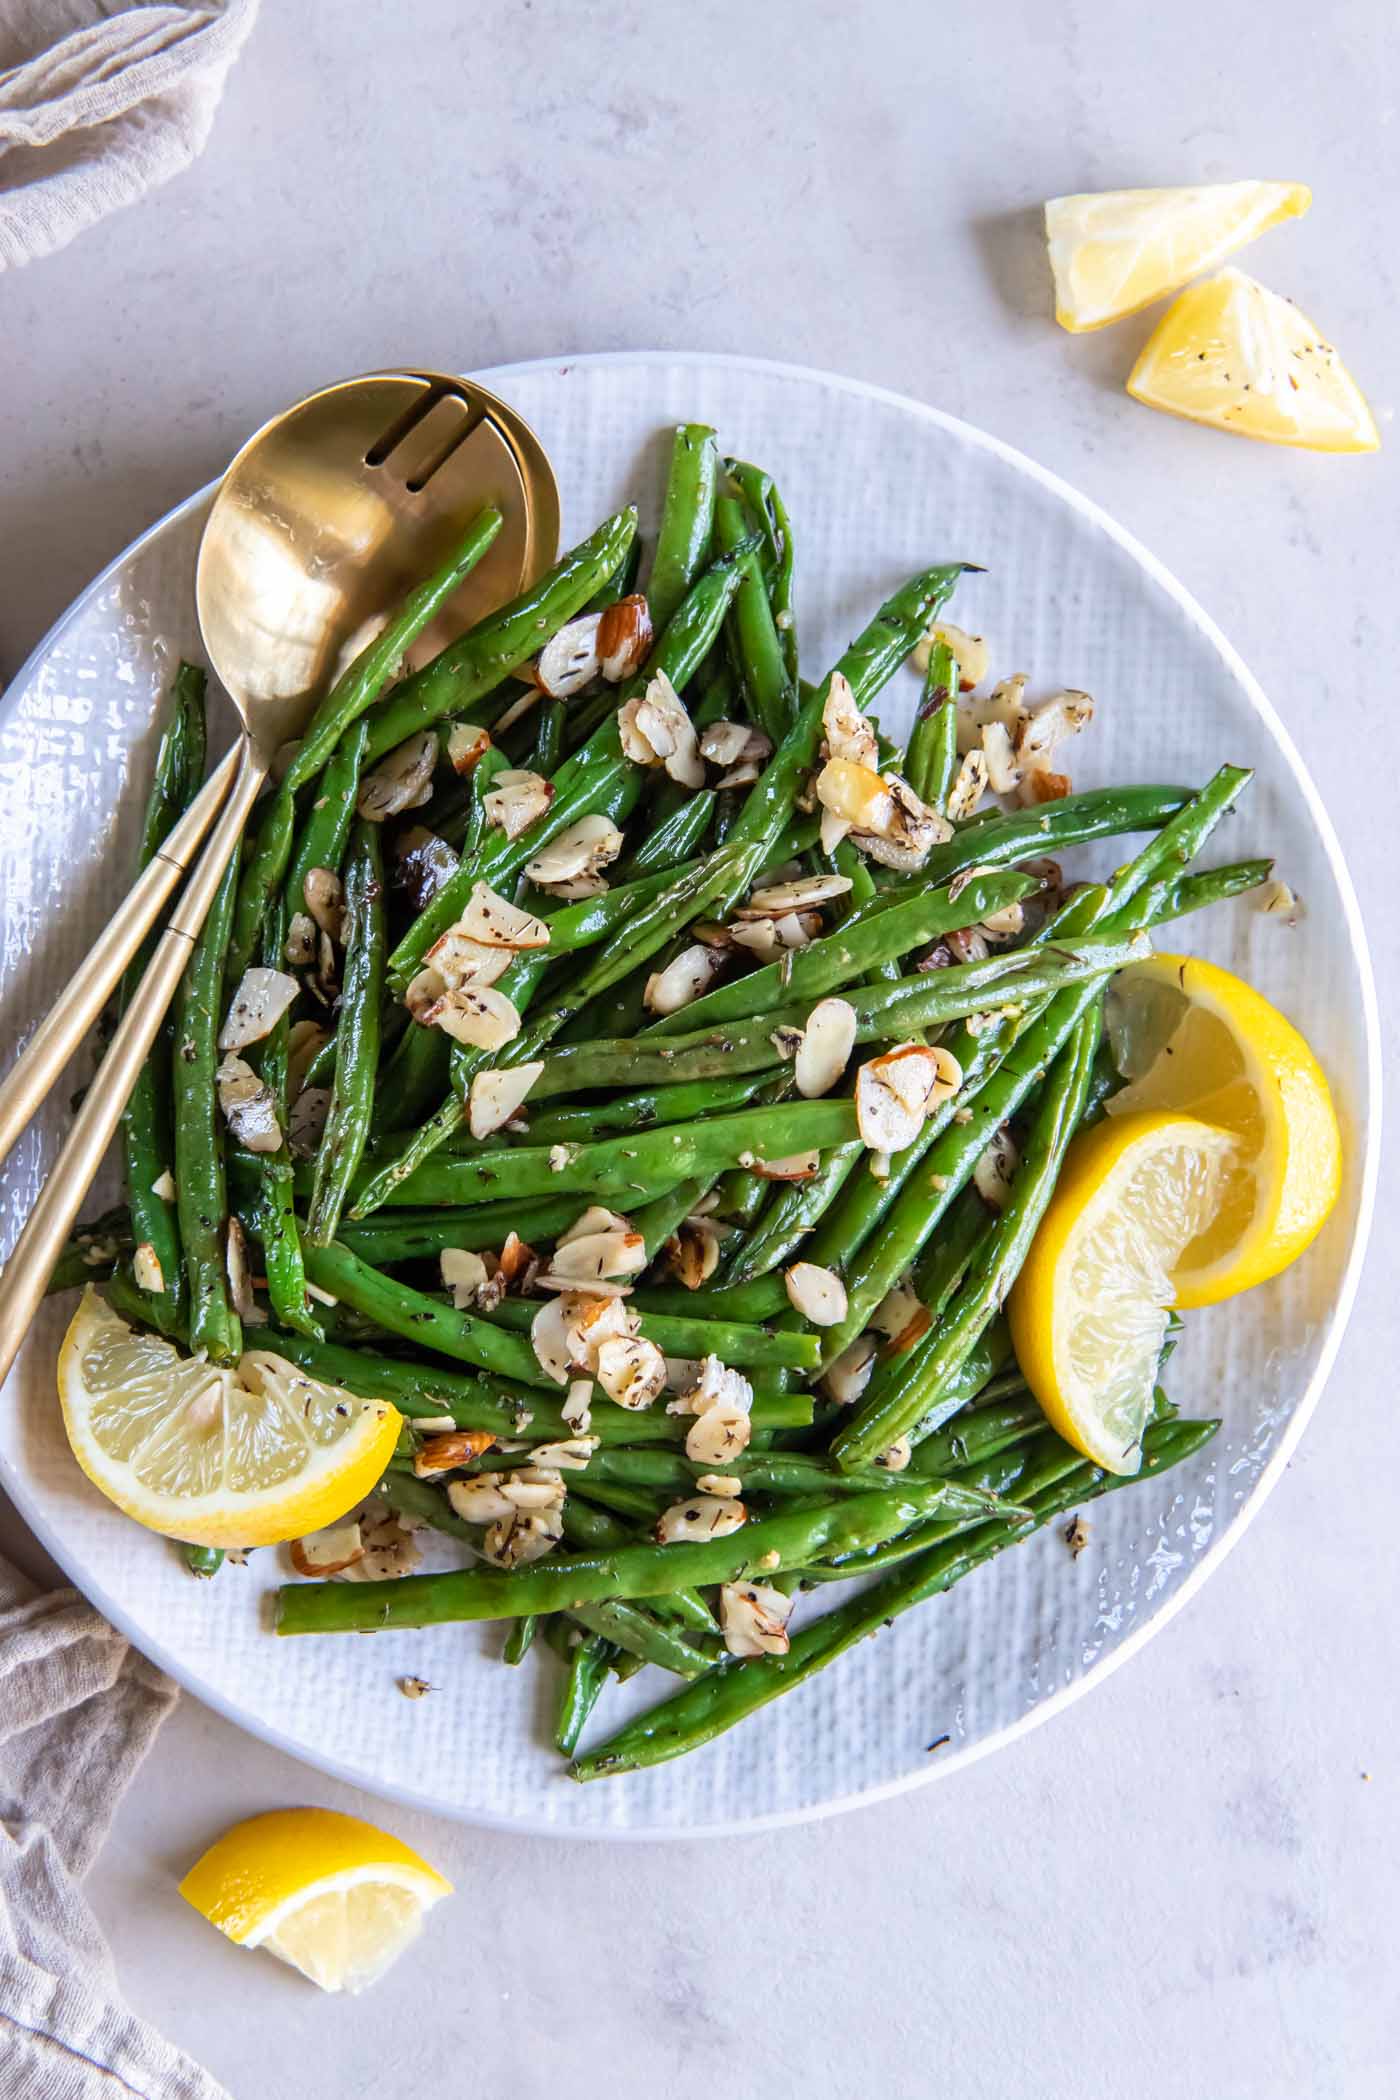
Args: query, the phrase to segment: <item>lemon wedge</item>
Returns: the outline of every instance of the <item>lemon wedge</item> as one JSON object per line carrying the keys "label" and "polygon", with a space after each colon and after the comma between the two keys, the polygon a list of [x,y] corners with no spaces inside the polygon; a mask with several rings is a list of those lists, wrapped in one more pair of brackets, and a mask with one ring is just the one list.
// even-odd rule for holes
{"label": "lemon wedge", "polygon": [[1370,452],[1379,448],[1379,432],[1365,399],[1336,351],[1293,304],[1236,269],[1229,267],[1175,299],[1143,349],[1126,384],[1129,393],[1144,404],[1184,418],[1267,442],[1329,452]]}
{"label": "lemon wedge", "polygon": [[1233,1134],[1237,1147],[1215,1219],[1182,1254],[1175,1271],[1176,1304],[1184,1309],[1211,1304],[1277,1275],[1305,1249],[1326,1221],[1340,1190],[1342,1161],[1340,1133],[1327,1082],[1307,1042],[1284,1016],[1241,978],[1202,959],[1158,954],[1119,973],[1109,991],[1105,1014],[1115,1061],[1129,1083],[1109,1101],[1109,1119],[1129,1118],[1148,1110],[1187,1114]]}
{"label": "lemon wedge", "polygon": [[1199,187],[1177,187],[1080,194],[1053,199],[1045,205],[1045,225],[1056,294],[1056,318],[1071,333],[1095,329],[1127,316],[1220,263],[1228,255],[1280,222],[1306,213],[1312,196],[1306,185],[1255,180]]}
{"label": "lemon wedge", "polygon": [[89,1286],[65,1336],[58,1363],[58,1391],[70,1444],[82,1469],[101,1492],[138,1523],[165,1535],[208,1546],[254,1546],[294,1538],[333,1522],[367,1496],[386,1469],[402,1420],[388,1402],[367,1400],[315,1379],[270,1351],[246,1352],[236,1368],[222,1369],[187,1356],[162,1337],[133,1330]]}
{"label": "lemon wedge", "polygon": [[1022,1372],[1054,1428],[1089,1460],[1115,1474],[1134,1475],[1141,1465],[1141,1436],[1151,1407],[1156,1369],[1175,1292],[1173,1272],[1185,1246],[1209,1228],[1219,1205],[1236,1143],[1228,1133],[1181,1115],[1145,1114],[1104,1122],[1075,1140],[1007,1307],[1011,1333]]}
{"label": "lemon wedge", "polygon": [[333,1811],[305,1808],[266,1813],[238,1823],[206,1851],[180,1884],[180,1892],[193,1907],[238,1945],[264,1948],[328,1991],[359,1992],[378,1979],[418,1934],[426,1914],[453,1886],[407,1845],[363,1820]]}

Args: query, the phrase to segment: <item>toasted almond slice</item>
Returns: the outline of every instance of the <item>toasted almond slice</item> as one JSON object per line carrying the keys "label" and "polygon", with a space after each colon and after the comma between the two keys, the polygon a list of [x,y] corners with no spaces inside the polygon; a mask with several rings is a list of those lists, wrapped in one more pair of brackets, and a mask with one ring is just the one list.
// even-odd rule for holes
{"label": "toasted almond slice", "polygon": [[583,614],[569,621],[554,635],[541,653],[535,666],[536,680],[544,692],[554,698],[568,699],[601,674],[599,638],[602,616],[599,612]]}
{"label": "toasted almond slice", "polygon": [[725,1365],[719,1357],[712,1354],[701,1360],[699,1375],[695,1383],[684,1396],[687,1411],[700,1414],[715,1406],[727,1406],[747,1411],[752,1405],[753,1392],[751,1384],[740,1372]]}
{"label": "toasted almond slice", "polygon": [[737,1657],[786,1654],[789,1649],[788,1623],[796,1600],[777,1587],[751,1582],[720,1585],[721,1624],[728,1652]]}
{"label": "toasted almond slice", "polygon": [[151,1183],[151,1193],[164,1201],[174,1203],[177,1199],[178,1192],[173,1173],[167,1168]]}
{"label": "toasted almond slice", "polygon": [[518,1034],[521,1024],[519,1012],[508,997],[492,988],[481,986],[463,986],[446,992],[420,1017],[426,1025],[435,1026],[464,1045],[490,1052],[500,1049]]}
{"label": "toasted almond slice", "polygon": [[862,1065],[857,1075],[855,1093],[858,1127],[862,1141],[870,1152],[888,1154],[904,1150],[915,1141],[924,1120],[922,1107],[912,1108],[885,1082],[876,1067],[880,1061],[874,1060]]}
{"label": "toasted almond slice", "polygon": [[325,1577],[342,1572],[364,1558],[365,1550],[359,1522],[347,1521],[328,1526],[289,1542],[289,1556],[295,1572],[308,1577]]}
{"label": "toasted almond slice", "polygon": [[873,768],[846,759],[832,758],[817,775],[816,792],[820,805],[853,829],[880,834],[887,830],[893,818],[893,803],[885,780]]}
{"label": "toasted almond slice", "polygon": [[475,1074],[469,1087],[469,1127],[473,1137],[481,1139],[504,1126],[521,1107],[544,1068],[542,1060],[534,1060],[511,1066],[486,1069]]}
{"label": "toasted almond slice", "polygon": [[838,1404],[853,1405],[863,1394],[873,1373],[878,1345],[874,1336],[868,1333],[857,1336],[829,1367],[823,1382],[830,1398]]}
{"label": "toasted almond slice", "polygon": [[959,753],[963,755],[982,747],[985,728],[993,724],[1005,726],[1014,743],[1029,720],[1023,693],[1028,680],[1023,673],[1001,681],[986,696],[960,702],[958,707],[957,736]]}
{"label": "toasted almond slice", "polygon": [[711,763],[722,768],[732,767],[745,753],[755,733],[748,724],[722,719],[708,725],[700,735],[699,748],[702,756]]}
{"label": "toasted almond slice", "polygon": [[633,592],[602,611],[597,642],[603,677],[609,684],[619,684],[636,674],[650,653],[653,641],[653,627],[648,602],[642,594]]}
{"label": "toasted almond slice", "polygon": [[266,1155],[278,1151],[282,1143],[282,1134],[271,1089],[240,1056],[229,1054],[223,1058],[215,1074],[220,1108],[235,1138],[249,1151]]}
{"label": "toasted almond slice", "polygon": [[754,890],[745,904],[738,908],[736,916],[743,919],[781,916],[787,913],[811,910],[850,891],[853,885],[851,877],[836,874],[824,874],[772,885]]}
{"label": "toasted almond slice", "polygon": [[533,1447],[529,1454],[531,1467],[555,1470],[584,1470],[602,1440],[597,1436],[579,1435],[571,1438]]}
{"label": "toasted almond slice", "polygon": [[317,867],[308,870],[303,880],[303,900],[318,930],[335,941],[343,941],[345,929],[345,904],[344,887],[338,874],[330,868]]}
{"label": "toasted almond slice", "polygon": [[417,1019],[420,1015],[420,1009],[431,1004],[446,991],[470,984],[491,985],[502,976],[514,960],[514,951],[506,947],[484,944],[470,938],[453,925],[428,950],[424,966],[410,982],[405,994],[405,1003]]}
{"label": "toasted almond slice", "polygon": [[630,1230],[629,1221],[619,1213],[600,1205],[589,1205],[566,1231],[558,1235],[556,1245],[563,1247],[578,1238],[606,1231],[626,1232]]}
{"label": "toasted almond slice", "polygon": [[514,1513],[514,1506],[501,1489],[501,1475],[481,1474],[465,1480],[451,1480],[447,1486],[447,1497],[452,1510],[462,1521],[473,1524],[491,1524],[501,1520],[509,1521]]}
{"label": "toasted almond slice", "polygon": [[556,1246],[550,1265],[553,1277],[570,1279],[570,1287],[577,1289],[601,1279],[614,1279],[636,1275],[647,1266],[646,1245],[641,1234],[625,1228],[584,1234]]}
{"label": "toasted almond slice", "polygon": [[654,1534],[659,1543],[699,1542],[732,1534],[746,1523],[747,1512],[742,1502],[737,1499],[698,1495],[669,1507],[657,1521]]}
{"label": "toasted almond slice", "polygon": [[751,786],[760,778],[761,766],[757,759],[744,758],[728,770],[714,783],[716,791],[733,790]]}
{"label": "toasted almond slice", "polygon": [[954,821],[963,821],[974,813],[986,790],[989,776],[986,756],[980,748],[969,752],[964,756],[943,805],[948,817]]}
{"label": "toasted almond slice", "polygon": [[1038,767],[1025,771],[1020,790],[1020,801],[1028,807],[1066,798],[1072,791],[1071,776]]}
{"label": "toasted almond slice", "polygon": [[707,1218],[694,1218],[685,1220],[665,1246],[666,1267],[684,1287],[691,1290],[699,1290],[718,1267],[720,1252],[719,1234]]}
{"label": "toasted almond slice", "polygon": [[1010,794],[1019,786],[1022,776],[1021,768],[1017,762],[1010,731],[1001,722],[988,722],[982,732],[982,747],[987,766],[988,781],[993,793]]}
{"label": "toasted almond slice", "polygon": [[317,955],[318,939],[315,921],[308,913],[293,913],[288,923],[283,952],[284,959],[295,968],[306,968],[314,964]]}
{"label": "toasted almond slice", "polygon": [[1009,1197],[1019,1161],[1019,1152],[1008,1128],[1004,1125],[994,1132],[973,1168],[973,1183],[985,1202],[997,1212],[1003,1209]]}
{"label": "toasted almond slice", "polygon": [[686,1456],[694,1463],[720,1467],[738,1457],[748,1445],[753,1429],[748,1409],[725,1404],[717,1404],[696,1417],[687,1434],[685,1445]]}
{"label": "toasted almond slice", "polygon": [[314,1059],[329,1039],[329,1033],[320,1023],[313,1020],[304,1020],[292,1024],[288,1035],[287,1053],[289,1094],[294,1099],[301,1092],[307,1071]]}
{"label": "toasted almond slice", "polygon": [[940,642],[948,648],[957,662],[959,691],[970,692],[986,677],[989,667],[989,651],[984,637],[970,633],[950,623],[934,622],[913,653],[913,662],[922,677],[926,675],[933,646]]}
{"label": "toasted almond slice", "polygon": [[564,1419],[573,1433],[579,1436],[587,1434],[591,1424],[591,1406],[593,1382],[590,1378],[570,1380],[561,1410]]}
{"label": "toasted almond slice", "polygon": [[571,1360],[580,1369],[596,1373],[601,1349],[611,1339],[636,1339],[639,1322],[629,1314],[620,1297],[606,1295],[597,1285],[590,1285],[586,1294],[570,1299],[574,1308],[569,1337]]}
{"label": "toasted almond slice", "polygon": [[510,842],[519,837],[546,813],[554,796],[553,784],[540,775],[529,770],[509,770],[497,774],[492,786],[484,795],[482,805],[488,825],[501,828]]}
{"label": "toasted almond slice", "polygon": [[1089,693],[1067,688],[1024,718],[1016,740],[1016,757],[1026,770],[1045,770],[1062,740],[1079,733],[1093,720],[1094,704]]}
{"label": "toasted almond slice", "polygon": [[525,868],[526,877],[540,888],[555,889],[560,885],[596,880],[603,869],[616,860],[624,844],[623,833],[607,816],[590,813],[556,836]]}
{"label": "toasted almond slice", "polygon": [[479,1251],[445,1247],[439,1254],[439,1266],[442,1283],[451,1294],[454,1308],[466,1311],[475,1301],[490,1277],[487,1265]]}
{"label": "toasted almond slice", "polygon": [[636,763],[649,766],[661,765],[677,783],[693,788],[704,787],[705,776],[694,725],[668,677],[660,671],[651,678],[643,694],[624,703],[619,712],[619,727],[624,754]]}
{"label": "toasted almond slice", "polygon": [[217,1047],[224,1052],[241,1049],[266,1038],[298,997],[301,988],[296,978],[276,969],[255,965],[246,969],[231,1002],[217,1041]]}
{"label": "toasted almond slice", "polygon": [[848,1303],[846,1288],[834,1271],[810,1262],[800,1261],[791,1265],[784,1273],[784,1282],[789,1300],[795,1310],[815,1326],[824,1328],[838,1325],[846,1316]]}
{"label": "toasted almond slice", "polygon": [[400,834],[395,845],[395,882],[413,909],[421,912],[457,870],[461,860],[458,853],[446,840],[425,826],[417,825]]}
{"label": "toasted almond slice", "polygon": [[912,1443],[907,1435],[899,1438],[876,1457],[872,1463],[890,1472],[901,1472],[909,1466],[912,1456]]}
{"label": "toasted almond slice", "polygon": [[741,1477],[730,1474],[707,1473],[697,1476],[696,1487],[704,1493],[724,1498],[736,1497],[741,1494],[743,1485]]}
{"label": "toasted almond slice", "polygon": [[878,769],[878,745],[874,727],[857,705],[851,685],[843,674],[835,671],[830,677],[828,693],[823,705],[823,726],[830,758],[873,771]]}
{"label": "toasted almond slice", "polygon": [[246,1324],[265,1324],[265,1317],[257,1307],[254,1293],[247,1237],[240,1218],[235,1213],[227,1219],[225,1243],[225,1263],[231,1302],[240,1319]]}
{"label": "toasted almond slice", "polygon": [[703,994],[720,974],[724,966],[724,952],[697,942],[688,946],[663,969],[648,976],[644,992],[644,1005],[653,1013],[664,1015],[678,1011]]}
{"label": "toasted almond slice", "polygon": [[727,930],[730,942],[757,956],[760,961],[768,962],[807,945],[824,931],[823,921],[817,911],[787,912],[779,918],[756,917],[739,919]]}
{"label": "toasted almond slice", "polygon": [[799,1093],[805,1098],[816,1098],[827,1093],[841,1078],[854,1046],[858,1020],[853,1007],[842,997],[830,997],[820,1001],[811,1012],[795,1057],[794,1076]]}
{"label": "toasted almond slice", "polygon": [[163,1270],[154,1246],[148,1242],[143,1242],[134,1249],[132,1260],[132,1275],[138,1288],[148,1293],[163,1294],[165,1290]]}
{"label": "toasted almond slice", "polygon": [[358,815],[365,821],[379,823],[406,810],[422,806],[431,798],[433,774],[438,761],[439,747],[436,732],[429,729],[415,733],[394,749],[360,782],[356,806]]}
{"label": "toasted almond slice", "polygon": [[526,1512],[516,1509],[509,1520],[502,1520],[489,1526],[482,1544],[483,1555],[496,1566],[509,1570],[534,1562],[552,1552],[562,1536],[562,1527],[557,1510]]}
{"label": "toasted almond slice", "polygon": [[455,1428],[451,1431],[428,1438],[413,1457],[413,1471],[418,1478],[435,1478],[467,1466],[492,1447],[496,1439],[485,1430],[461,1430]]}
{"label": "toasted almond slice", "polygon": [[499,894],[484,882],[477,882],[473,887],[469,901],[456,927],[468,938],[483,945],[517,951],[541,949],[549,945],[549,929],[545,922]]}
{"label": "toasted almond slice", "polygon": [[813,1178],[819,1169],[821,1156],[819,1149],[813,1149],[769,1160],[759,1158],[754,1160],[752,1170],[760,1179],[784,1182],[799,1182]]}
{"label": "toasted almond slice", "polygon": [[447,755],[449,763],[458,774],[465,777],[471,774],[490,748],[492,740],[488,730],[478,725],[459,723],[450,728],[447,740]]}
{"label": "toasted almond slice", "polygon": [[303,1087],[289,1113],[287,1137],[288,1145],[294,1157],[305,1159],[313,1157],[318,1150],[328,1116],[332,1092],[328,1086]]}
{"label": "toasted almond slice", "polygon": [[666,1376],[665,1362],[655,1344],[636,1336],[614,1336],[603,1341],[597,1350],[596,1376],[605,1393],[617,1404],[633,1411],[651,1406],[664,1388]]}
{"label": "toasted almond slice", "polygon": [[575,1361],[570,1347],[573,1325],[573,1313],[568,1298],[549,1298],[532,1319],[530,1334],[533,1351],[541,1367],[552,1380],[562,1386],[569,1382]]}
{"label": "toasted almond slice", "polygon": [[828,856],[833,855],[851,829],[851,824],[834,810],[823,807],[820,820],[820,844],[822,852]]}

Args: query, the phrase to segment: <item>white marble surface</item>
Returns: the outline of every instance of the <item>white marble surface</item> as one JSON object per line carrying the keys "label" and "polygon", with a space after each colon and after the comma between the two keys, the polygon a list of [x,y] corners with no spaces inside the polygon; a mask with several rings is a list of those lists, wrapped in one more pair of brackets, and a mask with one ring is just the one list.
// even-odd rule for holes
{"label": "white marble surface", "polygon": [[[1315,6],[1182,0],[1171,10],[990,0],[958,17],[904,2],[577,6],[268,0],[201,164],[154,199],[1,286],[0,674],[13,668],[96,565],[219,464],[263,415],[327,377],[408,356],[443,365],[637,343],[740,350],[831,366],[918,394],[1007,438],[1102,501],[1183,577],[1258,672],[1318,775],[1369,910],[1384,1013],[1398,989],[1386,792],[1396,652],[1394,427],[1397,42],[1389,0]],[[459,1882],[419,1964],[352,2006],[327,2001],[195,1925],[173,1884],[196,1850],[235,1815],[299,1800],[366,1806],[185,1701],[126,1802],[91,1887],[134,2003],[209,2064],[239,2100],[374,2087],[436,2095],[468,2082],[534,2095],[774,2093],[922,2095],[936,2086],[968,2100],[1200,2089],[1221,2100],[1391,2094],[1400,2060],[1396,1612],[1391,1487],[1397,1209],[1384,1192],[1368,1274],[1331,1389],[1283,1486],[1193,1610],[1085,1704],[955,1783],[839,1821],[713,1850],[545,1845],[380,1812]],[[1315,211],[1243,259],[1322,322],[1370,391],[1391,448],[1376,462],[1329,461],[1253,448],[1148,415],[1118,391],[1146,321],[1073,342],[1050,324],[1033,204],[1064,189],[1256,173],[1309,179]],[[0,1544],[38,1564],[16,1520],[0,1513]]]}

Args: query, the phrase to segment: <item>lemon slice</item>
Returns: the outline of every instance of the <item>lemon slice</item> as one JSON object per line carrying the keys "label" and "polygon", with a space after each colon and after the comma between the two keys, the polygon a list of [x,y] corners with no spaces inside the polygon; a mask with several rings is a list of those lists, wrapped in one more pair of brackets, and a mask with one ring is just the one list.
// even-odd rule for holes
{"label": "lemon slice", "polygon": [[180,1892],[195,1909],[239,1945],[264,1948],[328,1991],[359,1992],[378,1979],[418,1934],[426,1914],[453,1886],[404,1843],[356,1817],[307,1807],[254,1816],[234,1826],[203,1855],[180,1884]]}
{"label": "lemon slice", "polygon": [[1109,1117],[1131,1117],[1146,1110],[1186,1113],[1232,1133],[1237,1152],[1213,1222],[1183,1253],[1176,1269],[1176,1303],[1185,1309],[1214,1303],[1277,1275],[1308,1246],[1331,1211],[1341,1185],[1341,1138],[1326,1079],[1307,1042],[1285,1017],[1248,984],[1222,968],[1198,959],[1158,953],[1118,974],[1107,997],[1106,1015],[1115,1061],[1129,1082],[1109,1103]]}
{"label": "lemon slice", "polygon": [[315,1379],[272,1351],[248,1351],[234,1370],[186,1356],[164,1338],[133,1330],[89,1286],[68,1329],[58,1360],[58,1389],[69,1441],[81,1467],[97,1488],[135,1521],[168,1536],[208,1546],[264,1545],[299,1536],[333,1522],[366,1497],[381,1476],[397,1441],[401,1417],[387,1401],[367,1400]]}
{"label": "lemon slice", "polygon": [[1237,1143],[1229,1134],[1186,1116],[1145,1113],[1104,1122],[1075,1141],[1008,1304],[1011,1333],[1022,1371],[1053,1426],[1084,1455],[1113,1474],[1132,1475],[1140,1469],[1142,1432],[1151,1406],[1156,1368],[1175,1291],[1173,1272],[1185,1246],[1211,1227]]}
{"label": "lemon slice", "polygon": [[1267,442],[1329,452],[1364,452],[1379,449],[1379,434],[1367,402],[1335,350],[1295,305],[1230,267],[1176,298],[1144,347],[1127,382],[1128,393],[1145,404],[1174,415]]}
{"label": "lemon slice", "polygon": [[1228,184],[1080,194],[1050,200],[1045,207],[1046,230],[1056,294],[1056,318],[1068,331],[1081,332],[1101,327],[1134,312],[1223,261],[1225,257],[1278,223],[1307,212],[1312,192],[1303,184],[1244,180]]}

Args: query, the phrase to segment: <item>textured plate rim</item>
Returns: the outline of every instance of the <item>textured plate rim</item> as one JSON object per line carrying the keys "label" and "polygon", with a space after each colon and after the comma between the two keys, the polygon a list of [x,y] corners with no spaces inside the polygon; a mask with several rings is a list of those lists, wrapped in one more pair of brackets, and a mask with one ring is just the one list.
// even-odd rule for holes
{"label": "textured plate rim", "polygon": [[[367,1776],[257,1720],[175,1658],[103,1588],[78,1582],[84,1594],[135,1646],[189,1692],[238,1728],[340,1782],[414,1810],[502,1833],[593,1843],[681,1841],[757,1834],[829,1818],[946,1780],[1058,1715],[1133,1657],[1191,1601],[1241,1538],[1283,1475],[1328,1382],[1352,1313],[1372,1227],[1378,1180],[1382,1112],[1379,1016],[1372,961],[1355,891],[1336,831],[1291,735],[1266,694],[1224,633],[1166,566],[1102,507],[1024,453],[976,426],[893,389],[791,362],[726,353],[638,350],[536,358],[485,368],[472,375],[489,386],[534,373],[655,365],[750,371],[820,386],[899,409],[990,453],[1050,491],[1127,553],[1174,602],[1221,657],[1293,775],[1337,885],[1361,998],[1366,1065],[1361,1164],[1355,1226],[1314,1369],[1270,1458],[1246,1498],[1176,1591],[1112,1651],[1015,1720],[940,1760],[892,1779],[815,1803],[745,1819],[723,1819],[689,1827],[565,1828],[535,1816],[508,1816],[445,1803],[428,1793]],[[2,717],[70,625],[135,554],[210,495],[212,482],[174,506],[123,548],[73,600],[19,667],[0,702]],[[0,1485],[47,1552],[71,1576],[62,1541],[30,1498],[27,1482],[7,1455],[0,1454]]]}

